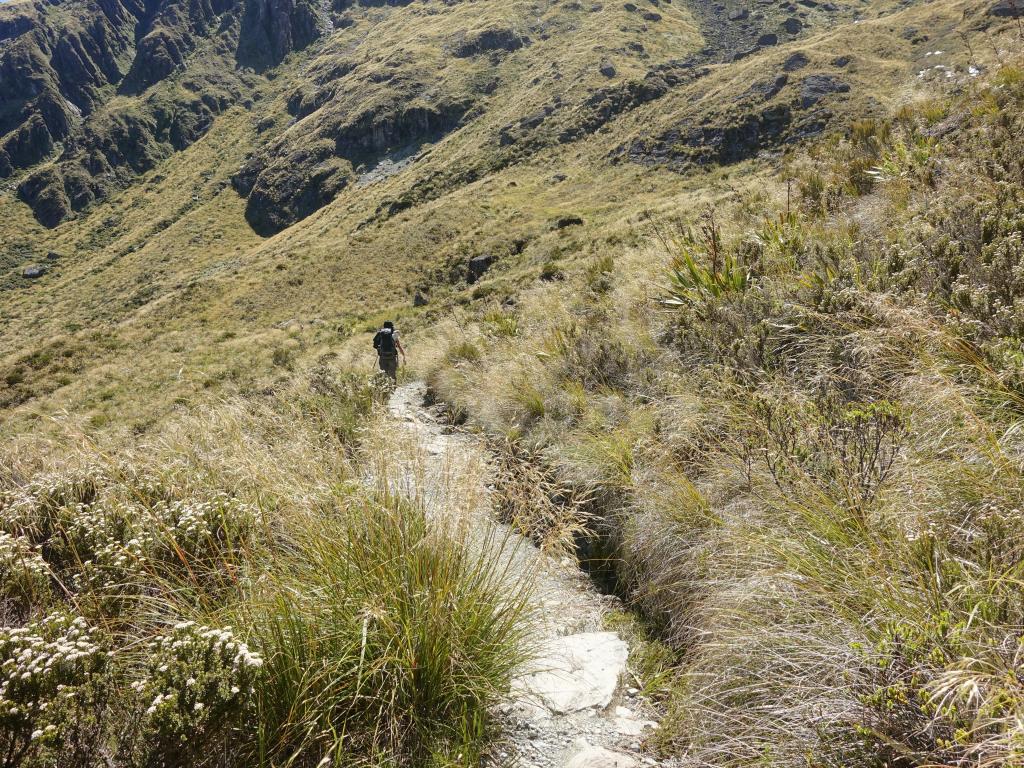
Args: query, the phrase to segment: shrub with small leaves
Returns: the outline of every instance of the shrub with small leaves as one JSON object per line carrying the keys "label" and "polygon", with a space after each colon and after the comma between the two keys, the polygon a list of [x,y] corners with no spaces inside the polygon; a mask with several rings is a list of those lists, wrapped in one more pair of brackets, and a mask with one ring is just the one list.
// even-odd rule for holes
{"label": "shrub with small leaves", "polygon": [[[904,761],[906,755],[928,755],[928,764],[957,765],[1018,765],[1024,754],[1021,723],[1024,712],[1024,688],[1020,681],[1023,644],[1014,632],[989,635],[991,628],[955,619],[950,612],[943,611],[920,622],[888,625],[873,650],[859,649],[865,660],[868,684],[860,699],[866,710],[859,730],[876,757],[892,765],[911,764]],[[979,658],[978,648],[986,649]]]}
{"label": "shrub with small leaves", "polygon": [[86,726],[80,716],[88,708],[93,697],[92,686],[103,674],[110,660],[98,632],[82,618],[57,613],[21,628],[0,628],[0,754],[3,768],[18,766],[40,749],[58,747],[66,739],[74,739],[74,729]]}
{"label": "shrub with small leaves", "polygon": [[0,531],[0,604],[6,604],[20,614],[48,593],[50,584],[50,570],[38,550],[24,537],[11,535]]}
{"label": "shrub with small leaves", "polygon": [[169,633],[158,637],[149,643],[150,659],[146,676],[131,685],[149,703],[145,713],[149,734],[146,741],[152,753],[160,756],[165,765],[183,765],[214,743],[230,737],[229,728],[243,719],[248,708],[255,680],[263,664],[262,658],[234,636],[230,627],[221,629],[206,627],[189,621],[176,624]]}
{"label": "shrub with small leaves", "polygon": [[10,490],[0,496],[0,529],[27,537],[34,543],[38,544],[50,538],[58,526],[59,513],[64,510],[90,504],[99,496],[101,489],[107,482],[106,474],[102,468],[95,466],[87,466],[73,472],[57,473],[40,476],[20,488]]}
{"label": "shrub with small leaves", "polygon": [[157,504],[151,512],[156,536],[155,556],[172,562],[176,561],[185,566],[215,566],[224,558],[246,544],[255,530],[256,510],[221,492],[206,500],[185,500]]}
{"label": "shrub with small leaves", "polygon": [[[163,577],[209,580],[225,571],[224,565],[249,543],[255,531],[256,511],[223,492],[202,498],[183,498],[160,480],[127,466],[109,470],[90,466],[80,469],[44,476],[0,496],[0,531],[11,539],[1,546],[8,550],[16,539],[33,548],[54,578],[78,596],[89,596],[94,607],[109,615],[119,615],[125,608],[124,599],[140,594],[156,570]],[[19,591],[28,588],[21,578]]]}

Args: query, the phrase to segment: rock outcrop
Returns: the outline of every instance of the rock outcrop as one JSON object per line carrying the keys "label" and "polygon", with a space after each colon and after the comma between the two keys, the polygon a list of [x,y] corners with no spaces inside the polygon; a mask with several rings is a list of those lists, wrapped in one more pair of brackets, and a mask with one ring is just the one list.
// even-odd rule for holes
{"label": "rock outcrop", "polygon": [[319,37],[322,30],[322,22],[317,6],[307,0],[246,0],[241,25],[241,40],[237,59],[243,64],[261,69],[276,65],[291,52],[303,49]]}
{"label": "rock outcrop", "polygon": [[336,155],[333,141],[322,139],[299,145],[286,154],[276,156],[268,165],[250,164],[234,178],[235,189],[247,196],[246,218],[258,234],[271,235],[310,215],[334,199],[353,180],[352,165]]}
{"label": "rock outcrop", "polygon": [[510,52],[520,49],[530,41],[516,33],[513,29],[505,28],[493,28],[478,31],[463,37],[453,48],[453,55],[462,58],[493,52]]}
{"label": "rock outcrop", "polygon": [[46,158],[77,130],[83,118],[94,112],[100,104],[104,87],[120,82],[123,76],[121,61],[134,45],[134,29],[143,8],[116,0],[87,3],[80,10],[79,24],[65,29],[31,6],[0,7],[0,177],[7,177]]}
{"label": "rock outcrop", "polygon": [[419,145],[438,140],[456,128],[474,104],[471,100],[438,94],[432,102],[418,102],[411,96],[430,87],[429,79],[407,82],[382,81],[375,74],[348,63],[335,69],[336,80],[322,79],[320,89],[297,91],[288,101],[289,112],[304,119],[303,130],[287,131],[257,151],[233,177],[233,184],[238,193],[247,197],[246,218],[259,234],[271,235],[300,220],[332,201],[355,177],[355,169],[370,169],[395,152],[411,156]]}
{"label": "rock outcrop", "polygon": [[[244,92],[244,74],[235,71],[239,62],[267,68],[316,39],[323,29],[318,4],[310,0],[92,0],[76,3],[73,24],[62,10],[62,0],[49,4],[0,6],[0,178],[20,174],[49,158],[57,162],[20,180],[17,192],[44,225],[52,227],[145,172],[170,153],[187,147],[206,134],[217,116]],[[208,66],[194,76],[186,74],[173,84],[169,79],[188,69],[188,59],[204,41],[215,41],[213,58],[221,57],[220,67]],[[135,104],[111,102],[115,94],[138,97]]]}

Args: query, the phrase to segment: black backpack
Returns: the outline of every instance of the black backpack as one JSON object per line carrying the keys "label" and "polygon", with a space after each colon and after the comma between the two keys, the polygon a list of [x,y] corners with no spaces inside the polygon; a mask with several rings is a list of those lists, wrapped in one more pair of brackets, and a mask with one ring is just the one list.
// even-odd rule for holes
{"label": "black backpack", "polygon": [[387,357],[396,355],[397,351],[393,335],[393,331],[389,329],[381,329],[374,338],[374,347],[381,356]]}

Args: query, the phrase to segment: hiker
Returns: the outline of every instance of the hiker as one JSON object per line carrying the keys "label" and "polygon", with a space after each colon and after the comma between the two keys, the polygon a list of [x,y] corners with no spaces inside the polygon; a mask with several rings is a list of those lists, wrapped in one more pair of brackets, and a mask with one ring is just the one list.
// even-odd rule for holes
{"label": "hiker", "polygon": [[373,345],[378,354],[379,367],[393,382],[397,383],[397,373],[400,352],[404,364],[405,360],[405,351],[399,339],[399,334],[392,321],[387,321],[374,337]]}

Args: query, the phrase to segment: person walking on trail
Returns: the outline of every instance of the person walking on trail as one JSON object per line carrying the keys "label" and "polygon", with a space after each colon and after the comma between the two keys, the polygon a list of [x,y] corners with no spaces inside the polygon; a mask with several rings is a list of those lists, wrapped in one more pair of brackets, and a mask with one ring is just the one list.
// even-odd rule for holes
{"label": "person walking on trail", "polygon": [[406,355],[399,338],[399,334],[392,321],[387,321],[374,337],[373,345],[378,354],[379,367],[393,382],[397,383],[397,374],[400,352],[404,364]]}

